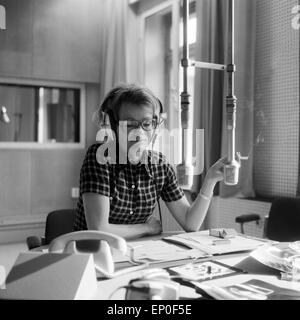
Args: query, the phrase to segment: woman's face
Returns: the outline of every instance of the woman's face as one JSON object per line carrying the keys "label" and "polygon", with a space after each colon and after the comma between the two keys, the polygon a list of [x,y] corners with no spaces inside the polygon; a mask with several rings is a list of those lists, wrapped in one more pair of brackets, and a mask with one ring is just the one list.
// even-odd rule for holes
{"label": "woman's face", "polygon": [[[146,128],[145,124],[150,124],[154,116],[152,107],[148,105],[138,105],[126,103],[122,105],[119,111],[119,132],[120,149],[124,152],[128,153],[129,159],[134,157],[133,162],[138,161],[143,152],[148,146],[151,141],[153,134],[153,129],[148,131],[144,130],[141,126],[143,121]],[[136,121],[140,124],[138,127],[131,125],[133,124],[137,124]],[[127,135],[127,148],[124,144]],[[136,154],[139,152],[140,156]]]}

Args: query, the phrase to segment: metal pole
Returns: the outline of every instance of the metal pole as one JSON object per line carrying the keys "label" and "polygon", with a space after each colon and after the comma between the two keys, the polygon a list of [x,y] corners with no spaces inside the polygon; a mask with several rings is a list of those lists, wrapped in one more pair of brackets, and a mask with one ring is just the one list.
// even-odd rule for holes
{"label": "metal pole", "polygon": [[182,138],[183,145],[182,154],[182,163],[185,164],[186,162],[185,151],[184,130],[188,128],[189,116],[189,106],[190,102],[189,100],[190,96],[188,93],[188,75],[189,55],[188,34],[188,30],[189,8],[189,0],[183,0],[183,54],[181,62],[182,67],[183,71],[183,90],[181,94],[181,116]]}
{"label": "metal pole", "polygon": [[226,123],[228,138],[227,140],[228,144],[227,157],[228,155],[227,161],[232,162],[235,158],[235,138],[236,116],[236,102],[237,100],[234,94],[234,71],[235,73],[234,57],[234,0],[229,0],[228,11],[228,58],[227,56],[228,62],[227,70],[228,80],[228,93],[226,99],[226,108],[227,116]]}
{"label": "metal pole", "polygon": [[211,63],[201,62],[195,61],[191,61],[191,66],[193,66],[197,68],[208,69],[212,70],[216,70],[225,71],[226,69],[226,65]]}
{"label": "metal pole", "polygon": [[183,55],[181,61],[181,65],[183,69],[183,90],[181,94],[181,124],[182,132],[181,130],[182,144],[182,163],[177,166],[178,176],[180,186],[185,186],[190,187],[192,182],[192,176],[191,172],[192,168],[188,166],[186,157],[187,149],[187,143],[185,135],[185,131],[189,126],[189,112],[190,96],[188,93],[188,78],[189,56],[188,31],[189,9],[189,0],[183,0]]}
{"label": "metal pole", "polygon": [[[5,30],[6,28],[6,11],[4,6],[0,5],[0,30]],[[0,113],[0,120],[5,123],[9,123],[10,121],[9,117],[7,113],[7,110],[5,106],[1,106]]]}
{"label": "metal pole", "polygon": [[[234,79],[234,72],[236,71],[236,67],[234,63],[234,0],[228,0],[228,36],[227,59],[227,65],[195,61],[190,61],[190,65],[198,68],[215,70],[226,71],[227,77],[226,115],[227,145],[227,158],[224,167],[224,182],[228,185],[236,185],[238,182],[240,163],[241,156],[238,160],[235,145],[236,111],[237,99],[234,93],[235,86]],[[188,128],[189,95],[187,89],[187,70],[189,63],[188,32],[189,4],[188,0],[183,0],[183,56],[181,63],[183,70],[183,91],[181,94],[181,114],[182,136],[182,163],[178,166],[177,166],[179,182],[182,185],[187,185],[192,178],[188,176],[191,171],[187,164],[185,150],[186,152],[186,142],[184,138],[184,129]]]}
{"label": "metal pole", "polygon": [[226,99],[226,118],[227,140],[227,159],[226,163],[224,167],[224,180],[225,184],[230,185],[236,185],[238,182],[240,163],[236,160],[235,139],[236,117],[236,111],[237,99],[234,93],[234,73],[236,69],[234,62],[234,0],[228,0],[228,49],[227,54],[228,64],[226,69],[227,73],[227,80],[228,91]]}

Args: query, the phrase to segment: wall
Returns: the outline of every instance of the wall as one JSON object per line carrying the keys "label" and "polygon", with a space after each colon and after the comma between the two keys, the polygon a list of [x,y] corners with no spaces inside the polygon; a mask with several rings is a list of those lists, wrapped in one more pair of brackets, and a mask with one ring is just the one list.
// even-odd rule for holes
{"label": "wall", "polygon": [[[71,199],[71,187],[79,187],[79,173],[86,149],[72,150],[6,150],[0,149],[0,163],[1,167],[0,174],[0,201],[1,205],[0,212],[0,243],[5,242],[20,241],[30,235],[39,234],[43,234],[45,217],[51,210],[66,208],[73,208],[76,204],[76,199]],[[96,132],[96,128],[91,119],[93,113],[99,102],[99,84],[88,84],[86,87],[87,94],[86,103],[87,108],[86,115],[86,126],[87,130],[86,143],[86,148],[95,141]]]}
{"label": "wall", "polygon": [[0,41],[1,45],[0,56],[0,72],[2,76],[12,76],[30,78],[85,82],[90,82],[94,83],[99,81],[100,45],[101,1],[94,0],[0,0],[0,4],[6,8],[6,30],[0,32]]}
{"label": "wall", "polygon": [[254,222],[244,224],[245,233],[252,236],[261,237],[263,236],[263,232],[264,220],[265,216],[268,215],[271,206],[271,202],[249,200],[245,199],[236,199],[230,198],[226,199],[218,197],[213,197],[209,210],[209,213],[205,222],[205,228],[233,228],[240,232],[240,224],[235,223],[235,218],[240,215],[246,214],[250,214],[254,213],[260,215],[261,219],[259,226]]}
{"label": "wall", "polygon": [[[61,81],[86,83],[86,148],[95,141],[96,128],[91,120],[93,112],[99,104],[99,70],[100,42],[98,25],[101,18],[101,1],[95,0],[80,1],[76,0],[12,0],[8,1],[0,0],[0,4],[6,6],[7,20],[7,30],[0,31],[0,77],[9,77]],[[42,235],[44,231],[44,224],[47,213],[56,209],[76,207],[76,199],[71,199],[71,188],[79,186],[79,172],[86,149],[68,150],[8,150],[0,149],[0,243],[23,241],[28,235]]]}

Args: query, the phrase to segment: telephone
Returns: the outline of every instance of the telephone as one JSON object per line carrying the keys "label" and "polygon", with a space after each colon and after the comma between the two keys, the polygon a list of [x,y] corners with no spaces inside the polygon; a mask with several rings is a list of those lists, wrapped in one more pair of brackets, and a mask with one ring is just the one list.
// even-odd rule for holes
{"label": "telephone", "polygon": [[114,249],[121,251],[122,255],[126,255],[127,251],[127,244],[124,238],[113,234],[104,232],[88,230],[89,231],[78,231],[65,234],[53,239],[49,246],[49,253],[59,252],[75,254],[80,252],[76,244],[77,241],[90,240],[99,240],[99,245],[97,249],[93,254],[94,258],[95,268],[98,274],[102,276],[110,278],[121,275],[125,273],[135,271],[147,267],[149,263],[139,263],[138,266],[136,261],[129,261],[137,266],[126,268],[115,272],[115,267],[112,254],[111,247],[116,248]]}

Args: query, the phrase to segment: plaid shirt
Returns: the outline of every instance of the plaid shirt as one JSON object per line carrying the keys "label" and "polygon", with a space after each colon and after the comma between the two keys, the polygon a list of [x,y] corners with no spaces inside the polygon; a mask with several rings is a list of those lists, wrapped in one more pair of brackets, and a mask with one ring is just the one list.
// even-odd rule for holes
{"label": "plaid shirt", "polygon": [[156,156],[158,160],[156,163],[139,164],[135,165],[130,163],[126,164],[100,164],[97,162],[96,155],[99,144],[94,144],[88,148],[80,173],[80,193],[77,205],[77,212],[73,230],[75,231],[88,229],[87,228],[82,197],[83,193],[95,193],[109,197],[110,203],[109,223],[116,224],[132,224],[145,223],[154,210],[157,200],[161,197],[164,201],[169,202],[178,200],[183,197],[184,193],[178,185],[177,179],[174,170],[161,153],[153,152],[149,152],[149,161],[151,156]]}

